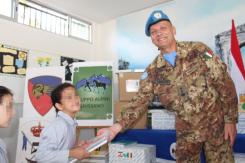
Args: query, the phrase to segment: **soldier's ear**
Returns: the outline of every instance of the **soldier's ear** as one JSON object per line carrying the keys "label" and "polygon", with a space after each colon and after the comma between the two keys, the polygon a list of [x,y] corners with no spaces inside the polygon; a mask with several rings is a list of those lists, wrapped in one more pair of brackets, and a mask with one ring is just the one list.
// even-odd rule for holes
{"label": "soldier's ear", "polygon": [[172,30],[174,35],[176,35],[176,30],[175,26],[172,25]]}

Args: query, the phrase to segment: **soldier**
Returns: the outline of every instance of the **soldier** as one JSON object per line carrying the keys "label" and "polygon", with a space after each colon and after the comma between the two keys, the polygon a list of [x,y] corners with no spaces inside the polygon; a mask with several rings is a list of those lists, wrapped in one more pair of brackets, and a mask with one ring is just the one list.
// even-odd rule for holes
{"label": "soldier", "polygon": [[238,103],[234,85],[226,70],[226,65],[204,44],[200,42],[179,42],[175,40],[175,36],[176,30],[167,15],[158,10],[152,12],[146,23],[145,30],[146,35],[151,37],[153,43],[161,52],[147,68],[141,78],[139,91],[135,97],[130,101],[126,107],[126,111],[122,115],[112,127],[101,129],[97,134],[102,134],[106,130],[110,130],[112,140],[117,133],[128,128],[140,118],[147,110],[148,105],[152,102],[153,97],[158,96],[162,105],[163,105],[169,110],[175,112],[176,118],[176,163],[195,163],[200,162],[200,153],[203,148],[207,162],[214,163],[234,163],[232,147],[236,136],[236,128],[238,107],[237,104]]}

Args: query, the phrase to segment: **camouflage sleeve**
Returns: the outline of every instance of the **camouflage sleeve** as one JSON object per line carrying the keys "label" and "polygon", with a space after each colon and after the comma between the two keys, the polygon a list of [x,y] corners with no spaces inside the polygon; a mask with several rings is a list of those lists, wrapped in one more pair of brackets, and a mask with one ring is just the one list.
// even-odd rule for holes
{"label": "camouflage sleeve", "polygon": [[149,72],[146,71],[142,76],[140,82],[140,87],[138,92],[131,100],[128,104],[124,105],[124,106],[120,115],[116,121],[118,123],[122,126],[123,130],[125,130],[131,127],[147,110],[149,105],[153,98],[153,85],[152,78]]}
{"label": "camouflage sleeve", "polygon": [[227,71],[227,67],[216,54],[215,56],[212,51],[207,47],[206,48],[204,52],[204,58],[205,58],[208,69],[207,75],[209,82],[210,83],[215,87],[219,95],[219,98],[221,102],[221,106],[223,109],[224,115],[224,119],[226,123],[236,123],[238,120],[238,101],[236,92],[234,84],[232,80]]}

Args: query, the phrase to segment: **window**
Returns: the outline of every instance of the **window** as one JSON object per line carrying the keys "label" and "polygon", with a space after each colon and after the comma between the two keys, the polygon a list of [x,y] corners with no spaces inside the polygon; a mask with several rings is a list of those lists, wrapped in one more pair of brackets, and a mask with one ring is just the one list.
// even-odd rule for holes
{"label": "window", "polygon": [[18,7],[18,16],[17,20],[18,22],[29,26],[47,31],[61,35],[85,40],[89,42],[92,42],[91,33],[92,27],[91,23],[86,22],[61,13],[56,11],[27,0],[19,0]]}
{"label": "window", "polygon": [[74,18],[71,18],[70,21],[70,34],[71,36],[86,40],[91,42],[91,24],[83,22]]}
{"label": "window", "polygon": [[3,15],[7,17],[12,18],[14,17],[14,7],[15,9],[14,5],[14,1],[12,0],[0,0],[0,15]]}
{"label": "window", "polygon": [[57,12],[34,3],[27,1],[23,0],[19,0],[18,13],[18,22],[24,24],[40,29],[44,30],[58,34],[67,36],[68,34],[68,24],[68,16]]}

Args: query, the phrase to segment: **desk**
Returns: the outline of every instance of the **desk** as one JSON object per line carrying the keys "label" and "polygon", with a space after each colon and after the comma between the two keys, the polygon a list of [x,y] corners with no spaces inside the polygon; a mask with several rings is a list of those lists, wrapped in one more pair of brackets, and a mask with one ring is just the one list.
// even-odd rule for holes
{"label": "desk", "polygon": [[[156,157],[166,159],[170,160],[174,160],[173,156],[171,156],[171,152],[170,149],[171,145],[175,143],[176,141],[176,135],[175,130],[160,130],[142,129],[130,129],[124,133],[120,133],[114,140],[114,141],[125,140],[137,141],[139,143],[149,144],[153,144],[156,145]],[[234,148],[234,152],[241,153],[245,153],[245,134],[238,134],[235,143]]]}

